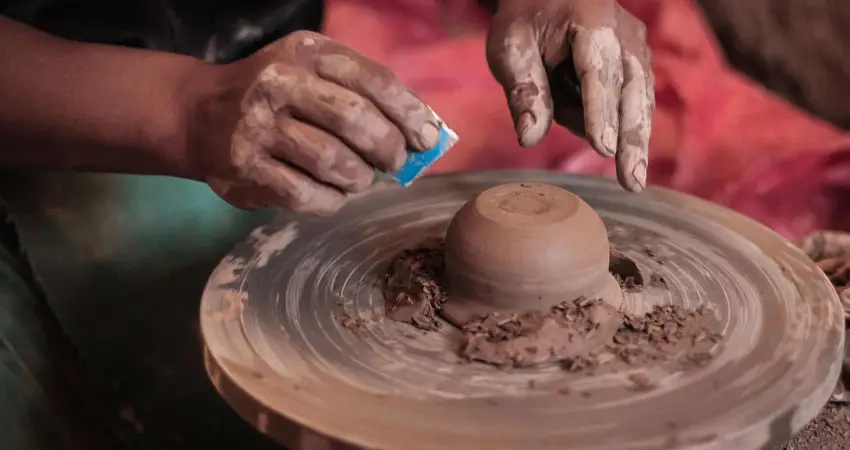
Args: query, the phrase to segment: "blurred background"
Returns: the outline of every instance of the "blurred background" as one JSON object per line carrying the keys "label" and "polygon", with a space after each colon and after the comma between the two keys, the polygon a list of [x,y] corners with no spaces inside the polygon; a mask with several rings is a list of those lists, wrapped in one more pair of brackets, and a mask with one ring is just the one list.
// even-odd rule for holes
{"label": "blurred background", "polygon": [[[624,0],[619,3],[647,23],[656,76],[657,108],[651,148],[649,183],[671,187],[721,203],[757,219],[795,241],[814,229],[850,227],[850,220],[839,202],[850,184],[850,156],[843,127],[850,126],[850,110],[845,109],[850,58],[844,47],[850,30],[850,7],[833,0],[798,2],[779,0]],[[612,163],[598,158],[583,141],[556,127],[539,147],[523,150],[516,144],[502,92],[490,76],[482,50],[489,8],[473,0],[330,0],[327,7],[323,29],[328,34],[390,66],[434,107],[462,138],[458,146],[434,169],[441,171],[490,168],[536,168],[613,175]]]}

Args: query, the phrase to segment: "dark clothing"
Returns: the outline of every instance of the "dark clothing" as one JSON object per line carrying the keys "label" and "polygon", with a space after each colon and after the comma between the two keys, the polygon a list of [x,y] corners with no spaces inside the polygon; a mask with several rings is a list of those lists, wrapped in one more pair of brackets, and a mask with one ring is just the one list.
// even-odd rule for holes
{"label": "dark clothing", "polygon": [[242,58],[289,33],[298,29],[319,30],[325,6],[321,0],[36,0],[0,0],[0,12],[9,17],[52,34],[75,40],[129,46],[184,54],[215,62],[227,62]]}
{"label": "dark clothing", "polygon": [[[255,213],[249,216],[222,204],[207,188],[188,181],[143,177],[72,175],[48,175],[24,187],[20,184],[0,198],[0,448],[6,450],[101,450],[116,442],[125,448],[164,449],[244,448],[254,450],[280,449],[237,418],[206,380],[193,324],[202,285],[215,263],[234,241],[268,218]],[[297,29],[319,30],[325,3],[313,0],[0,0],[0,14],[67,39],[135,47],[185,54],[217,63],[239,59]],[[138,286],[117,274],[124,273],[118,262],[91,263],[92,248],[61,249],[77,232],[89,229],[115,229],[148,241],[152,233],[161,238],[180,235],[183,242],[161,244],[189,257],[147,256],[121,250],[131,264],[155,258],[158,264],[139,264],[166,268]],[[60,191],[69,194],[60,201],[73,214],[83,214],[85,226],[66,229],[31,223],[42,215],[36,198],[55,198]],[[41,247],[82,271],[86,274],[69,273],[66,268],[55,270],[42,264]],[[87,245],[98,245],[104,236],[92,235],[81,239]],[[54,287],[53,275],[78,285]],[[120,212],[112,215],[108,198],[115,198]],[[198,236],[197,230],[208,226],[216,229],[208,235]],[[0,171],[0,180],[7,190],[11,177]],[[99,267],[106,271],[105,277],[87,277]],[[129,292],[144,292],[140,299],[129,299]],[[57,229],[56,240],[41,233]],[[169,311],[166,325],[160,320],[161,311]],[[142,273],[138,265],[125,273]],[[39,277],[32,277],[31,268],[38,268]],[[133,248],[157,247],[130,243]],[[195,253],[189,240],[202,248]],[[119,285],[111,286],[108,280],[118,280]],[[157,293],[156,286],[169,287]],[[109,221],[120,216],[122,223]]]}

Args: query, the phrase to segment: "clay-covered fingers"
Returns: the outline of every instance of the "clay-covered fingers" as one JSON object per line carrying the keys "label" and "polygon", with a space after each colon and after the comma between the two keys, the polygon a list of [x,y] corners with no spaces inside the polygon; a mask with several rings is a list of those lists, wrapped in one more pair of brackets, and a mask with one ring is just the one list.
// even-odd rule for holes
{"label": "clay-covered fingers", "polygon": [[282,207],[294,212],[307,213],[322,216],[330,216],[341,208],[346,200],[346,196],[342,191],[318,181],[312,177],[291,166],[268,155],[264,155],[257,158],[252,167],[252,178],[255,183],[263,188],[266,192],[262,197],[268,204]]}
{"label": "clay-covered fingers", "polygon": [[571,40],[574,66],[581,85],[585,134],[592,147],[603,156],[614,157],[617,152],[620,127],[619,112],[621,87],[623,83],[623,73],[622,52],[619,40],[612,28],[586,28],[576,27]]}
{"label": "clay-covered fingers", "polygon": [[299,82],[285,87],[287,91],[289,114],[324,131],[340,140],[374,167],[384,172],[392,172],[398,170],[406,161],[405,139],[399,128],[382,113],[370,100],[355,92],[337,84],[309,74],[299,77]]}
{"label": "clay-covered fingers", "polygon": [[645,188],[646,184],[648,160],[648,150],[652,124],[652,118],[654,107],[654,95],[652,74],[648,67],[643,65],[634,53],[625,50],[623,57],[623,69],[624,79],[619,107],[620,121],[620,127],[616,158],[616,163],[618,180],[625,189],[635,192],[640,192]]}
{"label": "clay-covered fingers", "polygon": [[324,79],[335,83],[367,99],[391,122],[398,128],[411,148],[421,150],[429,150],[438,144],[440,132],[436,117],[429,107],[410,89],[399,80],[389,69],[334,41],[328,39],[317,54],[314,68],[317,74]]}
{"label": "clay-covered fingers", "polygon": [[553,106],[547,73],[537,42],[535,27],[525,20],[511,20],[506,16],[496,16],[488,34],[486,51],[489,65],[495,78],[504,89],[520,145],[527,147],[537,144],[546,134],[551,126],[553,115]]}
{"label": "clay-covered fingers", "polygon": [[343,142],[329,133],[314,126],[289,117],[282,117],[277,120],[278,137],[268,152],[277,159],[290,163],[312,176],[315,180],[349,193],[362,191],[374,182],[374,170],[358,155]]}

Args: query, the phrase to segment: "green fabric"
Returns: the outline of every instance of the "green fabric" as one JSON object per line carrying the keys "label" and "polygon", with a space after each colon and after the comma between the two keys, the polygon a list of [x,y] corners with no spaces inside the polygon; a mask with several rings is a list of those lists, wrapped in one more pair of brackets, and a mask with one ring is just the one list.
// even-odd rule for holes
{"label": "green fabric", "polygon": [[[108,400],[108,417],[121,418],[127,431],[124,437],[130,448],[146,449],[219,448],[229,441],[241,448],[277,448],[244,424],[216,394],[204,373],[197,324],[200,295],[209,273],[233,244],[270,217],[271,212],[242,212],[219,200],[205,184],[162,177],[142,176],[46,174],[26,177],[0,176],[0,186],[28,259],[54,313],[84,361],[102,397]],[[6,319],[2,326],[15,328],[17,323],[38,322],[36,317],[19,318],[21,312]],[[12,295],[16,305],[32,301],[26,290],[16,289]],[[19,333],[40,346],[39,336],[28,329]],[[2,285],[16,286],[12,270],[12,280],[0,279]]]}

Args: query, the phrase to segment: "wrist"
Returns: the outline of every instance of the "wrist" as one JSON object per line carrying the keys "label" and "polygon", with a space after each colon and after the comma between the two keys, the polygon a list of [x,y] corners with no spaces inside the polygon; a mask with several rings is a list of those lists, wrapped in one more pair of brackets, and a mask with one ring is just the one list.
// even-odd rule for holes
{"label": "wrist", "polygon": [[216,67],[203,61],[187,59],[180,67],[176,68],[167,81],[169,94],[166,111],[151,111],[152,117],[147,123],[148,127],[143,133],[147,148],[160,161],[162,174],[201,181],[204,179],[202,168],[193,152],[196,145],[195,133],[198,128],[198,120],[210,98],[215,96],[216,85],[215,81]]}
{"label": "wrist", "polygon": [[233,134],[242,114],[240,107],[245,93],[249,87],[245,82],[245,72],[255,73],[268,63],[267,58],[251,58],[224,65],[200,64],[189,70],[181,83],[180,96],[181,114],[185,121],[180,138],[181,150],[176,154],[181,155],[180,168],[182,177],[207,182],[209,177],[219,175],[224,171],[229,171],[230,149]]}

